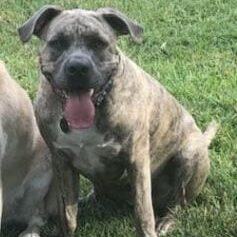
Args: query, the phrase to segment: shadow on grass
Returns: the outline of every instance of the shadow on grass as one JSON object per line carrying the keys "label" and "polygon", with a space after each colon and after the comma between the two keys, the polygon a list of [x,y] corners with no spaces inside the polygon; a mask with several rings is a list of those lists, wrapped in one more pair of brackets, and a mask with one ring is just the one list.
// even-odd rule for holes
{"label": "shadow on grass", "polygon": [[[115,218],[119,220],[123,219],[125,217],[130,217],[132,214],[132,208],[126,205],[117,205],[109,201],[106,203],[100,204],[89,201],[87,202],[79,202],[78,219],[78,224],[80,229],[82,229],[90,223],[91,226],[96,225],[101,222],[105,222],[111,219],[111,218]],[[12,223],[3,225],[0,237],[17,237],[27,226],[17,223]],[[48,223],[42,230],[42,237],[59,237],[56,227],[56,218],[50,218]]]}
{"label": "shadow on grass", "polygon": [[26,225],[22,225],[18,223],[10,223],[8,224],[3,224],[1,231],[0,237],[17,237],[26,227]]}

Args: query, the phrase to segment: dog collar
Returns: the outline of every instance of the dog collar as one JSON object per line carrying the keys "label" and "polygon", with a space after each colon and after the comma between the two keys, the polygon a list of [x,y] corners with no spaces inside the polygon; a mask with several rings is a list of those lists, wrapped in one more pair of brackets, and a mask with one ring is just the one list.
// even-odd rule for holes
{"label": "dog collar", "polygon": [[104,100],[106,96],[110,91],[112,88],[113,81],[111,76],[107,81],[102,87],[102,89],[95,94],[94,101],[95,106],[98,107],[101,105]]}

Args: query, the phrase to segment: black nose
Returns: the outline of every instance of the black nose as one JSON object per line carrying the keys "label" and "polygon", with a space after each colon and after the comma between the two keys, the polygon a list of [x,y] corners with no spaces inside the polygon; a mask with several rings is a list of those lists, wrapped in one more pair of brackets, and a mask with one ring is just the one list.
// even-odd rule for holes
{"label": "black nose", "polygon": [[91,65],[90,60],[85,57],[74,57],[68,59],[65,65],[65,70],[66,76],[70,79],[80,79],[87,78],[91,69]]}

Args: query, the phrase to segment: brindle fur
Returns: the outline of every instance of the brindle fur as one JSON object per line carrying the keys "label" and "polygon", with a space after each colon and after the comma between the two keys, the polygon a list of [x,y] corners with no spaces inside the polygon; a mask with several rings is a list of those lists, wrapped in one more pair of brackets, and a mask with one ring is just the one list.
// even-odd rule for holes
{"label": "brindle fur", "polygon": [[[159,82],[155,80],[121,52],[115,45],[117,35],[130,34],[135,42],[140,42],[142,29],[138,25],[116,10],[106,8],[95,11],[74,10],[62,11],[52,6],[47,6],[33,16],[20,30],[20,36],[23,41],[28,41],[32,33],[46,41],[41,51],[40,60],[42,75],[35,106],[37,120],[42,134],[52,150],[56,161],[59,152],[77,170],[93,182],[96,199],[107,198],[122,202],[130,202],[134,204],[137,235],[144,237],[153,237],[158,236],[156,230],[161,233],[168,228],[171,223],[169,218],[169,210],[176,206],[192,200],[199,194],[206,180],[209,170],[208,147],[216,131],[216,126],[213,122],[204,133],[197,127],[193,118],[165,89]],[[63,71],[65,59],[75,53],[82,53],[90,55],[94,63],[93,74],[90,80],[94,80],[93,76],[99,78],[98,85],[102,85],[108,77],[112,74],[113,86],[102,105],[96,108],[96,118],[92,128],[81,130],[72,129],[67,133],[62,132],[59,125],[63,112],[63,99],[51,89],[56,85],[65,86],[67,82]],[[52,49],[48,41],[60,34],[67,35],[71,43],[67,48],[63,48],[61,53]],[[108,41],[108,47],[97,50],[88,46],[87,35],[95,38],[99,36]],[[47,19],[42,15],[42,10],[52,16]],[[158,226],[156,226],[156,218],[158,218]],[[45,25],[40,29],[39,25]],[[75,189],[72,185],[71,190]]]}

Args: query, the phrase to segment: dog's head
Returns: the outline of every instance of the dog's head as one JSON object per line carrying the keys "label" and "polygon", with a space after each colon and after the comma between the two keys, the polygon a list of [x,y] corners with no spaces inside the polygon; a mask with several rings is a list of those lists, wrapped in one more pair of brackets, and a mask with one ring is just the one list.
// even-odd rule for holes
{"label": "dog's head", "polygon": [[44,44],[40,52],[40,64],[42,73],[48,80],[54,89],[66,97],[65,104],[65,115],[71,126],[80,128],[90,126],[94,117],[95,110],[93,102],[93,95],[105,84],[108,79],[117,69],[119,62],[119,56],[116,47],[116,42],[117,36],[129,34],[135,42],[141,42],[142,38],[142,28],[119,11],[109,8],[103,8],[96,11],[88,11],[79,9],[67,10],[62,10],[58,7],[54,6],[44,6],[31,17],[19,30],[20,39],[24,42],[28,42],[32,35],[35,35],[42,40]]}

